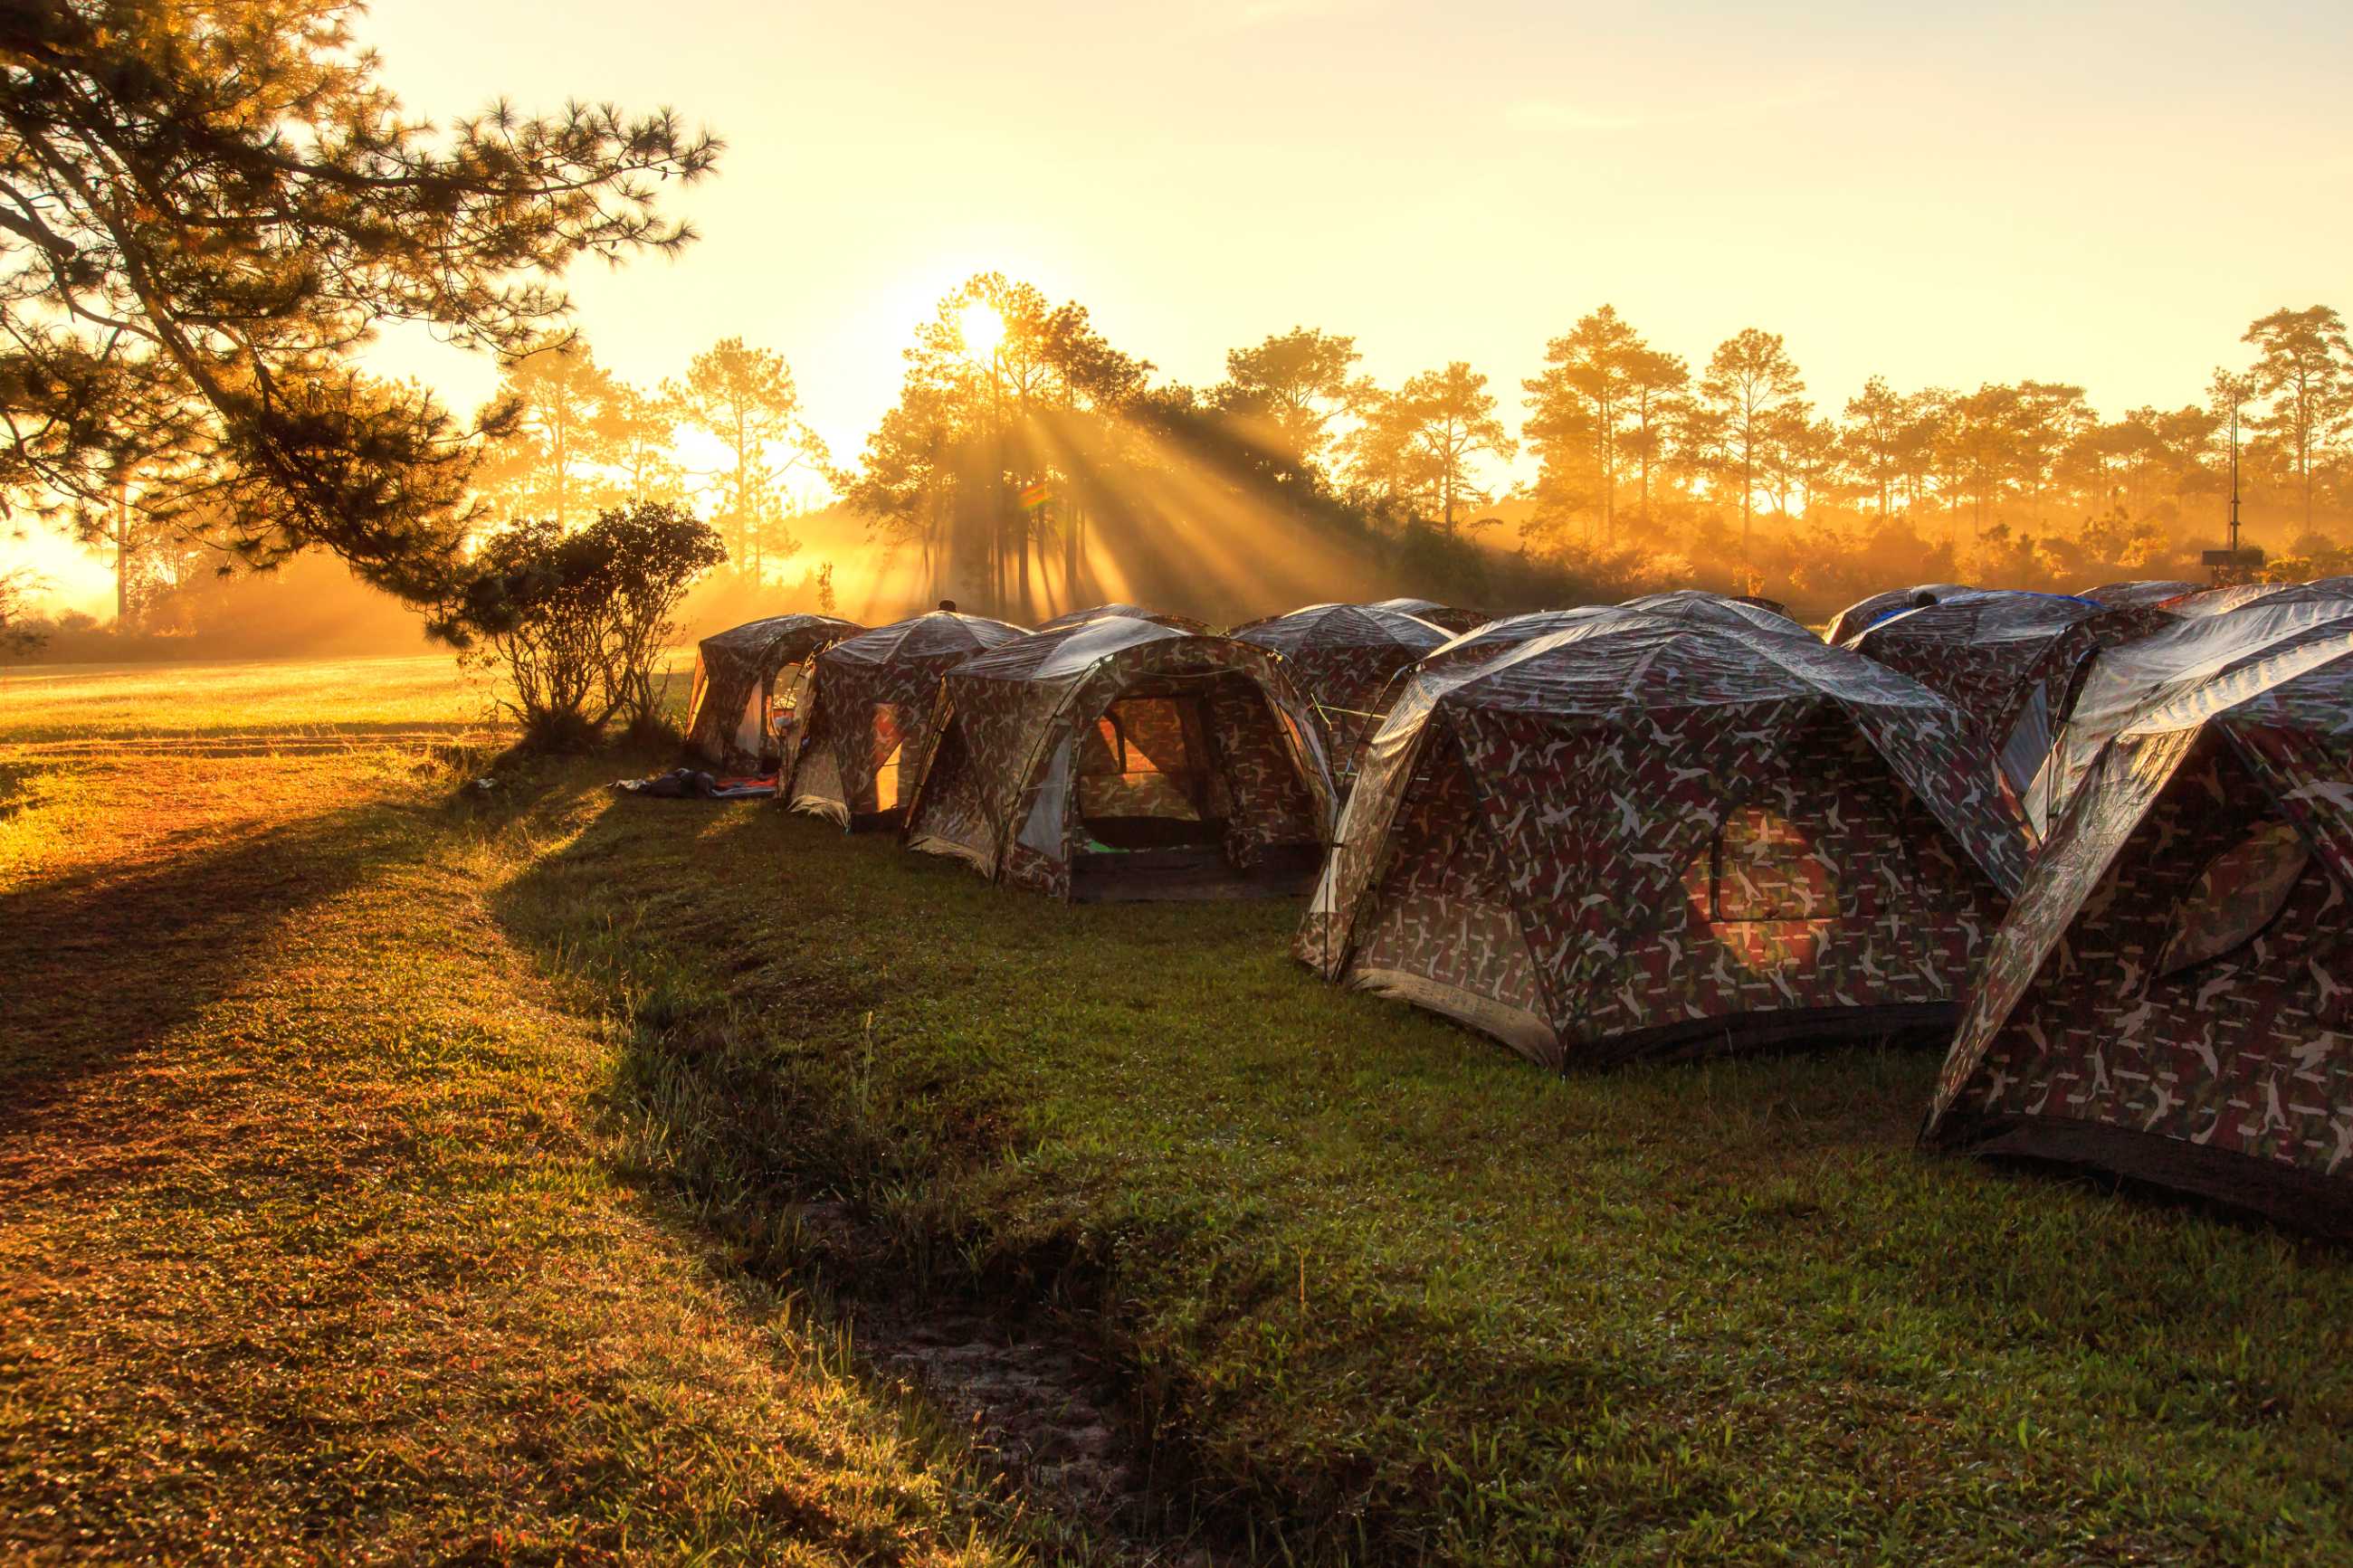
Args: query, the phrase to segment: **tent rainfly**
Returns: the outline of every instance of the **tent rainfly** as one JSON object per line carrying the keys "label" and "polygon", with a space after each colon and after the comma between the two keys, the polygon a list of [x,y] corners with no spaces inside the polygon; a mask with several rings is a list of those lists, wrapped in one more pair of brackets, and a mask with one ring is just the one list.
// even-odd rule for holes
{"label": "tent rainfly", "polygon": [[2258,584],[2201,592],[2166,605],[2170,625],[2133,643],[2100,649],[2077,685],[2065,724],[2028,799],[2040,826],[2057,820],[2103,749],[2147,708],[2186,697],[2209,683],[2218,671],[2239,671],[2262,665],[2276,653],[2283,656],[2342,625],[2353,607],[2353,578],[2295,584]]}
{"label": "tent rainfly", "polygon": [[1950,596],[1976,591],[1953,584],[1926,584],[1905,588],[1887,590],[1865,596],[1837,613],[1825,630],[1824,640],[1834,645],[1846,645],[1884,617]]}
{"label": "tent rainfly", "polygon": [[2082,591],[2081,597],[2111,607],[2144,605],[2160,605],[2200,591],[2200,585],[2184,581],[2169,580],[2133,580],[2103,584]]}
{"label": "tent rainfly", "polygon": [[1206,633],[1208,629],[1206,624],[1187,616],[1155,611],[1127,603],[1113,603],[1068,611],[1041,623],[1038,628],[1039,632],[1060,631],[1104,618],[1120,617],[1151,622],[1194,633]]}
{"label": "tent rainfly", "polygon": [[1419,668],[1369,744],[1294,951],[1328,979],[1444,1012],[1557,1068],[1805,1038],[1950,1026],[1953,999],[2026,867],[2024,826],[1977,766],[1962,715],[1936,693],[1785,622],[1749,619],[1749,607],[1684,601],[1668,610],[1602,610],[1482,659]]}
{"label": "tent rainfly", "polygon": [[1687,589],[1644,595],[1616,605],[1590,605],[1530,612],[1489,621],[1446,642],[1424,657],[1413,671],[1400,672],[1374,706],[1387,715],[1406,681],[1415,673],[1433,673],[1481,662],[1557,631],[1623,612],[1643,612],[1669,619],[1717,626],[1735,631],[1754,628],[1769,633],[1810,636],[1799,623],[1752,600]]}
{"label": "tent rainfly", "polygon": [[793,809],[825,817],[848,829],[899,824],[923,767],[919,749],[927,737],[941,679],[948,668],[967,658],[1029,635],[1006,622],[951,611],[936,610],[846,638],[818,655],[807,706],[808,721],[785,793]]}
{"label": "tent rainfly", "polygon": [[1343,793],[1353,775],[1356,753],[1382,714],[1377,705],[1394,676],[1450,638],[1445,631],[1409,614],[1376,605],[1324,603],[1237,627],[1232,637],[1281,656],[1315,715],[1324,752]]}
{"label": "tent rainfly", "polygon": [[2136,679],[2140,700],[2107,730],[1993,943],[1943,1072],[1922,1136],[1932,1147],[2073,1163],[2210,1196],[2340,1236],[2353,1235],[2353,604],[2339,598],[2334,614],[2289,624],[2275,605],[2181,625],[2102,658],[2113,679]]}
{"label": "tent rainfly", "polygon": [[1439,627],[1447,633],[1459,635],[1484,624],[1493,617],[1479,610],[1450,606],[1434,601],[1410,597],[1396,597],[1373,603],[1364,607],[1409,615]]}
{"label": "tent rainfly", "polygon": [[746,623],[699,642],[686,724],[687,745],[719,768],[764,767],[778,762],[792,748],[796,711],[810,658],[819,650],[862,629],[855,623],[821,615],[793,614]]}
{"label": "tent rainfly", "polygon": [[946,674],[905,833],[911,847],[965,859],[988,877],[1066,900],[1230,897],[1303,890],[1314,874],[1332,817],[1332,786],[1310,711],[1278,660],[1260,647],[1116,616],[1021,638],[968,658]]}
{"label": "tent rainfly", "polygon": [[1992,772],[2022,804],[2038,832],[2049,820],[2048,801],[2034,798],[2034,789],[2095,655],[2172,623],[2172,612],[2158,605],[2103,605],[2088,599],[2023,592],[1964,590],[1923,607],[1901,611],[1873,623],[1847,646],[1947,697],[1970,719]]}

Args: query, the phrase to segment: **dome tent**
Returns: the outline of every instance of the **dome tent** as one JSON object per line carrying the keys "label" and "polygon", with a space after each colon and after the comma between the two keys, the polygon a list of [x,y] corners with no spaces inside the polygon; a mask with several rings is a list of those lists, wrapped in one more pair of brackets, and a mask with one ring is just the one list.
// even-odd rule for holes
{"label": "dome tent", "polygon": [[1332,786],[1310,712],[1278,660],[1257,647],[1116,616],[1021,638],[967,659],[946,675],[926,748],[927,766],[909,810],[905,839],[913,848],[963,858],[989,877],[1065,899],[1221,897],[1303,889],[1321,855],[1332,814]]}
{"label": "dome tent", "polygon": [[2026,805],[2038,830],[2048,819],[2047,802],[2032,799],[2036,781],[2064,727],[2092,658],[2102,649],[2133,641],[2173,622],[2170,611],[2149,604],[2109,605],[2073,596],[2009,591],[1961,590],[1924,607],[1903,610],[1878,620],[1846,645],[1947,696],[1970,719],[1997,778]]}
{"label": "dome tent", "polygon": [[2022,824],[1975,767],[1962,716],[1932,691],[1805,633],[1684,604],[1683,614],[1624,608],[1597,613],[1487,658],[1417,672],[1369,746],[1294,951],[1326,977],[1456,1016],[1548,1065],[1602,1064],[1639,1055],[1945,1025],[1970,963],[2026,866]]}
{"label": "dome tent", "polygon": [[685,729],[687,745],[720,768],[773,764],[790,748],[783,728],[790,724],[810,658],[819,650],[861,629],[857,624],[822,615],[793,614],[746,623],[699,642]]}
{"label": "dome tent", "polygon": [[2140,705],[2108,729],[1993,944],[1940,1079],[1922,1137],[1932,1147],[2084,1164],[2233,1203],[2339,1236],[2353,1235],[2353,603],[2288,627],[2259,610],[2231,635],[2242,612],[2174,627],[2126,651],[2144,665]]}
{"label": "dome tent", "polygon": [[1447,632],[1408,613],[1377,606],[1324,603],[1249,624],[1229,634],[1236,639],[1280,655],[1315,716],[1325,754],[1343,790],[1354,772],[1356,752],[1379,719],[1383,690],[1396,675],[1449,639]]}
{"label": "dome tent", "polygon": [[2167,605],[2168,625],[2136,641],[2103,648],[2091,659],[2069,705],[2066,723],[2030,797],[2030,805],[2044,821],[2056,820],[2104,748],[2148,706],[2186,697],[2221,677],[2252,669],[2341,630],[2353,611],[2353,580],[2331,579],[2307,584],[2247,585],[2198,593]]}
{"label": "dome tent", "polygon": [[805,733],[783,793],[793,809],[826,817],[847,829],[898,822],[923,769],[920,748],[928,735],[933,709],[944,672],[969,656],[1029,635],[1008,623],[947,610],[936,610],[845,638],[817,656]]}

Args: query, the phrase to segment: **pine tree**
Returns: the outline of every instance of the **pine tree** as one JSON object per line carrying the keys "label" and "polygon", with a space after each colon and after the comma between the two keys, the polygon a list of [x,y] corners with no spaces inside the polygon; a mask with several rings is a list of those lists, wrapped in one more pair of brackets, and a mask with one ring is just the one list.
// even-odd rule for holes
{"label": "pine tree", "polygon": [[506,429],[512,412],[502,406],[469,430],[420,388],[371,378],[353,361],[383,322],[420,323],[461,347],[514,353],[546,332],[567,310],[554,279],[574,258],[676,249],[691,235],[658,210],[657,185],[694,181],[712,169],[719,145],[663,111],[629,119],[612,107],[570,106],[554,117],[523,116],[503,103],[439,132],[406,112],[353,40],[349,0],[50,0],[0,8],[0,374],[7,419],[0,436],[0,496],[46,510],[96,517],[116,500],[112,476],[135,462],[142,479],[132,500],[153,526],[204,531],[248,562],[265,564],[310,546],[332,548],[371,581],[420,603],[446,595],[462,536],[477,435]]}

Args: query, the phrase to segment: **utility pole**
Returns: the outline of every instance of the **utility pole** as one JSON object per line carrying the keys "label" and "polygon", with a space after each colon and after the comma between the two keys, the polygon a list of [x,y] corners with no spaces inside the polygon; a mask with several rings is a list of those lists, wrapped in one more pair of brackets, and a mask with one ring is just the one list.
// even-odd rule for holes
{"label": "utility pole", "polygon": [[2212,585],[2218,587],[2252,583],[2263,563],[2263,551],[2253,547],[2242,548],[2239,433],[2241,406],[2244,394],[2244,383],[2221,377],[2218,372],[2217,388],[2228,395],[2230,435],[2230,489],[2227,521],[2227,549],[2204,552],[2203,563],[2209,567]]}
{"label": "utility pole", "polygon": [[2240,547],[2240,535],[2239,428],[2240,408],[2235,400],[2231,410],[2231,429],[2230,487],[2228,532],[2228,547],[2235,556]]}

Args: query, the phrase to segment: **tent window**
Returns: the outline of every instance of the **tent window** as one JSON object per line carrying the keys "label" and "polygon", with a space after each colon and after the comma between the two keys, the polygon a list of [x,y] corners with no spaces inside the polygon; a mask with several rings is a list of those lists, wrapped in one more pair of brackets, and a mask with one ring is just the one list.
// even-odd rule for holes
{"label": "tent window", "polygon": [[2045,686],[2037,683],[2001,748],[1999,758],[2000,766],[2014,795],[2022,800],[2030,790],[2053,743],[2050,707]]}
{"label": "tent window", "polygon": [[1199,722],[1187,700],[1174,698],[1132,698],[1117,700],[1082,738],[1081,803],[1082,813],[1089,817],[1148,816],[1199,821],[1202,778],[1196,743]]}
{"label": "tent window", "polygon": [[907,715],[899,704],[879,703],[873,709],[871,742],[875,780],[875,810],[887,812],[907,804],[902,790],[902,765]]}
{"label": "tent window", "polygon": [[2259,825],[2246,837],[2212,858],[2175,909],[2168,933],[2156,966],[2158,975],[2168,975],[2216,958],[2251,941],[2277,917],[2309,860],[2311,851],[2300,834],[2286,822],[2271,821]]}
{"label": "tent window", "polygon": [[1730,813],[1717,834],[1714,848],[1714,919],[1722,921],[1758,921],[1829,918],[1839,913],[1838,891],[1825,858],[1810,837],[1788,819],[1754,804]]}

